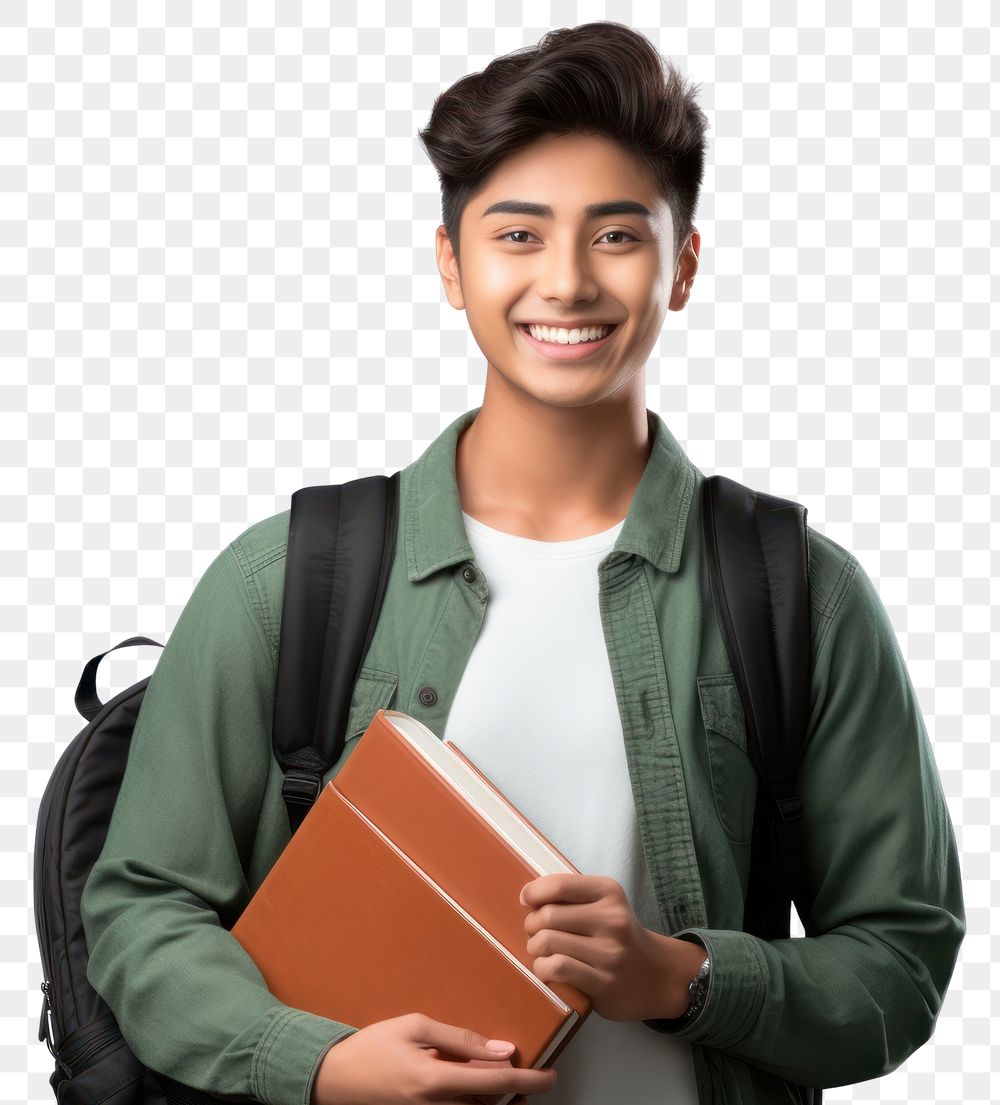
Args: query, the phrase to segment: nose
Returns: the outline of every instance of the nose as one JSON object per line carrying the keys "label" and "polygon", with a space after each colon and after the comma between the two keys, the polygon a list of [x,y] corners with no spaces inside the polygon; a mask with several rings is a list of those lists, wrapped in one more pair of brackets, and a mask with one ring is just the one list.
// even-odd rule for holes
{"label": "nose", "polygon": [[571,242],[564,245],[552,245],[540,254],[541,266],[536,282],[536,292],[541,299],[561,301],[571,305],[575,303],[594,299],[600,290],[590,266],[591,259],[586,250]]}

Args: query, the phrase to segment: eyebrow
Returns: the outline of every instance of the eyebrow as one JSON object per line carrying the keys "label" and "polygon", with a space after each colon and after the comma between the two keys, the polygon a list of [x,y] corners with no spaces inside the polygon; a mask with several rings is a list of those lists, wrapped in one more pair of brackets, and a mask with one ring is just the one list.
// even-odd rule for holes
{"label": "eyebrow", "polygon": [[[638,215],[652,220],[652,213],[644,204],[626,198],[588,205],[583,212],[587,220],[612,215],[625,214]],[[483,212],[482,217],[497,213],[532,216],[550,219],[555,215],[552,206],[519,200],[504,200],[493,204]]]}

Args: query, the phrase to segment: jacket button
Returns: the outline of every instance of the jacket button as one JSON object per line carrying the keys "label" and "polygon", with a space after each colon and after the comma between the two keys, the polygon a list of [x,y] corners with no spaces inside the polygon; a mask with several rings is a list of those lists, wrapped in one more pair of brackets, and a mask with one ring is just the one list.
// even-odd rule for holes
{"label": "jacket button", "polygon": [[476,571],[474,567],[470,565],[466,565],[462,572],[464,580],[468,583],[473,583],[476,578]]}
{"label": "jacket button", "polygon": [[429,686],[423,686],[418,693],[418,698],[421,704],[428,706],[435,704],[437,700],[437,694],[433,687]]}

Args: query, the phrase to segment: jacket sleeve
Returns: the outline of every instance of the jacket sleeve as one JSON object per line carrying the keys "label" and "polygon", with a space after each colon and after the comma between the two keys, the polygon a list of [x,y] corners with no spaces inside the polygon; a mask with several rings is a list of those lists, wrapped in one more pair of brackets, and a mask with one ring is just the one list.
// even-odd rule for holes
{"label": "jacket sleeve", "polygon": [[190,1086],[236,1100],[257,1100],[274,1105],[308,1105],[314,1077],[325,1051],[357,1028],[287,1006],[272,995],[251,957],[229,931],[252,895],[244,872],[251,858],[271,762],[271,724],[276,673],[266,638],[254,612],[232,545],[215,558],[197,585],[159,657],[141,704],[124,773],[103,849],[86,882],[80,906],[89,956],[87,978],[114,1013],[125,1041],[143,1064]]}
{"label": "jacket sleeve", "polygon": [[810,721],[802,766],[803,850],[810,901],[796,904],[806,936],[767,941],[741,931],[691,927],[682,932],[704,943],[713,959],[707,1002],[694,1022],[669,1034],[728,1052],[770,1073],[808,1087],[834,1087],[874,1079],[893,1071],[930,1038],[967,929],[956,840],[920,709],[888,615],[864,569],[852,555],[847,563],[854,571],[815,656]]}

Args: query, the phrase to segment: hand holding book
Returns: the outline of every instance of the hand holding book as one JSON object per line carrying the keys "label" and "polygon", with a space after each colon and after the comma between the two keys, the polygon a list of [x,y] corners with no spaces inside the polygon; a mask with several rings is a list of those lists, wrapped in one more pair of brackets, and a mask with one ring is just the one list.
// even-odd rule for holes
{"label": "hand holding book", "polygon": [[554,1069],[526,1069],[513,1067],[509,1058],[492,1054],[485,1037],[461,1027],[446,1024],[418,1014],[409,1014],[374,1023],[344,1038],[327,1052],[314,1084],[311,1105],[419,1105],[446,1102],[476,1103],[496,1094],[499,1100],[513,1094],[539,1094],[553,1088],[557,1075]]}
{"label": "hand holding book", "polygon": [[558,872],[539,877],[522,888],[520,902],[531,910],[523,922],[534,974],[544,982],[571,984],[590,997],[593,1011],[608,1020],[625,1021],[680,1017],[689,1002],[687,983],[704,958],[704,948],[646,929],[636,917],[622,884],[610,877]]}

